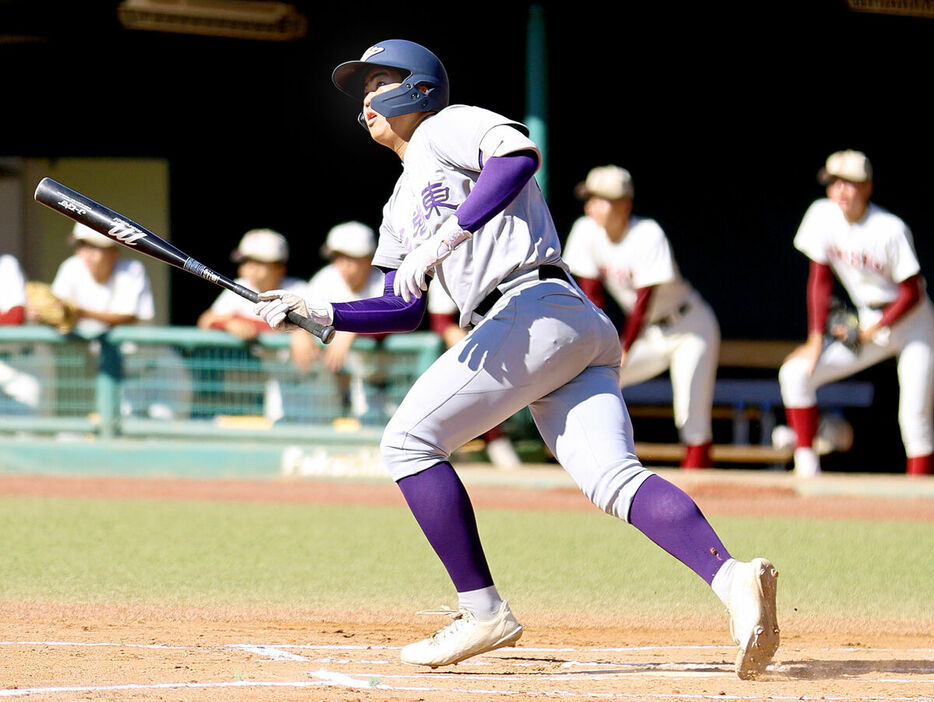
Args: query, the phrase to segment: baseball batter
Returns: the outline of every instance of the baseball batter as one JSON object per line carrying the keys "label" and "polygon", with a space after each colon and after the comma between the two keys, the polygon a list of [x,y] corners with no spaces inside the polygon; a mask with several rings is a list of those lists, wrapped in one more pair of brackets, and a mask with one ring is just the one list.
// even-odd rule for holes
{"label": "baseball batter", "polygon": [[686,449],[681,465],[685,468],[712,467],[710,452],[712,437],[711,414],[720,343],[719,325],[712,309],[693,287],[681,276],[668,239],[657,221],[632,214],[634,193],[632,177],[626,169],[612,165],[593,168],[575,192],[584,202],[585,215],[574,223],[568,237],[564,258],[583,290],[601,308],[606,290],[627,314],[621,338],[622,356],[620,383],[622,387],[645,381],[668,370],[671,378],[675,424]]}
{"label": "baseball batter", "polygon": [[[818,181],[826,186],[827,197],[815,201],[806,212],[794,240],[794,246],[810,259],[807,296],[809,334],[806,342],[791,353],[778,372],[788,423],[797,436],[793,467],[798,475],[811,476],[820,472],[818,455],[813,446],[818,420],[816,389],[822,385],[846,377],[888,358],[896,357],[900,389],[898,418],[907,458],[906,472],[910,474],[931,473],[934,444],[934,311],[929,299],[909,228],[901,219],[870,201],[873,185],[871,163],[863,153],[851,150],[833,153],[818,174]],[[857,310],[859,321],[859,348],[855,351],[838,339],[825,343],[829,304],[835,275]]]}
{"label": "baseball batter", "polygon": [[435,55],[424,47],[405,40],[388,40],[367,48],[361,59],[340,64],[331,77],[337,87],[363,105],[359,119],[376,143],[394,150],[404,166],[384,211],[374,263],[386,272],[382,297],[346,303],[300,298],[283,291],[264,293],[256,309],[273,327],[282,325],[290,308],[353,332],[416,330],[425,312],[427,281],[433,275],[457,305],[467,335],[447,351],[416,381],[387,425],[380,445],[383,458],[414,516],[450,576],[459,598],[452,622],[429,637],[402,648],[403,662],[435,668],[517,642],[523,630],[497,589],[481,544],[470,499],[448,459],[452,451],[528,405],[544,441],[584,492],[600,509],[632,524],[708,582],[730,611],[732,633],[739,645],[737,671],[741,678],[756,676],[768,664],[780,641],[775,611],[776,570],[767,559],[740,562],[731,557],[690,496],[642,466],[635,455],[629,418],[618,384],[620,345],[613,323],[587,299],[568,274],[550,213],[533,177],[542,157],[522,124],[477,106],[449,105],[448,73]]}

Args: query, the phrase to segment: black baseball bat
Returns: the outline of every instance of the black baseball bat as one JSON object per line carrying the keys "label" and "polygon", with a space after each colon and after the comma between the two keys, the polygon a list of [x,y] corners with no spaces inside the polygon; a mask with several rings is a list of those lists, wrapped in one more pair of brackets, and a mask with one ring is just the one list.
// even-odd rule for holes
{"label": "black baseball bat", "polygon": [[[36,201],[106,236],[114,241],[155,259],[179,268],[229,290],[255,303],[259,299],[257,293],[214,271],[147,229],[126,217],[46,176],[39,182],[34,196]],[[333,326],[320,324],[299,314],[293,310],[288,313],[288,320],[320,338],[325,344],[332,340],[335,331]]]}

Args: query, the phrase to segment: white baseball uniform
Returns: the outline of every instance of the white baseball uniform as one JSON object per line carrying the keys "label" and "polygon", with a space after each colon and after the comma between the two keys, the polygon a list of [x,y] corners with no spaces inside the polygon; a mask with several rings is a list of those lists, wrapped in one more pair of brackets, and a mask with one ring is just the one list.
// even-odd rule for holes
{"label": "white baseball uniform", "polygon": [[[326,300],[330,302],[349,302],[363,299],[380,297],[384,291],[385,277],[382,271],[374,267],[370,271],[362,289],[358,291],[352,290],[335,265],[328,264],[315,273],[308,282],[305,298],[310,299]],[[351,414],[358,417],[365,415],[370,408],[370,401],[367,397],[366,386],[366,379],[373,374],[372,361],[368,363],[366,357],[350,349],[344,361],[344,369],[350,376],[350,386],[348,390]],[[382,371],[383,358],[377,358],[376,361]],[[345,335],[350,332],[338,331],[336,335]]]}
{"label": "white baseball uniform", "polygon": [[4,253],[0,258],[0,314],[5,313],[15,307],[25,306],[25,278],[19,263],[15,257]]}
{"label": "white baseball uniform", "polygon": [[[887,358],[897,357],[897,371],[900,387],[898,416],[904,445],[908,457],[930,455],[934,450],[934,306],[924,293],[919,302],[902,317],[875,343],[863,344],[857,355],[840,342],[832,342],[825,347],[812,374],[808,375],[808,363],[804,358],[785,361],[779,373],[783,402],[789,408],[813,407],[817,404],[816,389],[822,385],[852,375]],[[819,199],[808,208],[794,239],[794,246],[813,261],[830,267],[857,309],[861,328],[870,327],[882,318],[882,309],[897,298],[898,284],[919,273],[920,267],[909,228],[900,218],[870,202],[866,214],[859,222],[849,223],[838,206],[830,199]]]}
{"label": "white baseball uniform", "polygon": [[[16,414],[37,408],[40,400],[41,388],[38,378],[15,367],[17,362],[16,354],[12,354],[10,358],[0,361],[0,405],[4,414]],[[0,316],[17,307],[24,307],[26,303],[25,294],[25,278],[18,261],[13,255],[3,254],[0,258]],[[9,399],[14,403],[8,404]]]}
{"label": "white baseball uniform", "polygon": [[574,275],[600,281],[625,312],[632,313],[639,289],[654,287],[642,330],[630,349],[620,374],[621,387],[643,382],[669,369],[672,385],[674,418],[683,442],[689,445],[705,444],[712,440],[711,413],[720,342],[719,326],[713,311],[694,288],[681,276],[667,237],[655,220],[631,215],[627,230],[619,241],[613,243],[602,226],[587,215],[573,223],[563,257]]}
{"label": "white baseball uniform", "polygon": [[309,281],[304,297],[325,300],[332,302],[346,302],[369,298],[379,297],[383,294],[384,286],[384,275],[377,267],[371,270],[361,291],[352,290],[334,264],[328,264],[315,273]]}
{"label": "white baseball uniform", "polygon": [[[391,475],[397,481],[448,460],[451,452],[528,406],[545,442],[584,492],[599,508],[628,521],[630,503],[637,489],[651,473],[640,464],[633,450],[631,423],[617,383],[621,348],[612,322],[568,279],[560,254],[560,242],[544,198],[533,179],[514,200],[436,267],[436,277],[459,308],[461,326],[472,331],[447,351],[416,381],[385,429],[380,448]],[[480,107],[450,106],[422,122],[407,145],[403,171],[385,208],[374,265],[397,270],[408,252],[437,232],[440,225],[463,202],[479,175],[482,158],[538,149],[524,135],[522,125]],[[495,290],[501,295],[484,316],[474,311]]]}
{"label": "white baseball uniform", "polygon": [[[154,319],[154,305],[150,282],[144,266],[139,260],[118,259],[108,280],[99,284],[93,277],[84,262],[77,256],[70,256],[60,265],[51,287],[54,294],[61,299],[71,302],[80,308],[98,312],[133,315],[139,320],[148,321]],[[78,330],[88,333],[106,332],[107,325],[97,320],[80,319],[76,326]]]}

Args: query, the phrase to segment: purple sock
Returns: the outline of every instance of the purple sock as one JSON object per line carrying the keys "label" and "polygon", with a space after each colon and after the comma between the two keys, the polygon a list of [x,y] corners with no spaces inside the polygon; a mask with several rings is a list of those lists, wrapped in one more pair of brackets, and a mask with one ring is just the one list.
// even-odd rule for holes
{"label": "purple sock", "polygon": [[655,543],[694,571],[709,584],[723,563],[731,557],[710,525],[690,496],[680,489],[657,475],[652,475],[642,484],[634,497],[630,510],[630,523]]}
{"label": "purple sock", "polygon": [[398,484],[416,520],[445,567],[458,592],[465,592],[492,586],[493,582],[480,541],[473,509],[465,488],[451,465],[446,462],[442,462],[422,472],[399,480]]}

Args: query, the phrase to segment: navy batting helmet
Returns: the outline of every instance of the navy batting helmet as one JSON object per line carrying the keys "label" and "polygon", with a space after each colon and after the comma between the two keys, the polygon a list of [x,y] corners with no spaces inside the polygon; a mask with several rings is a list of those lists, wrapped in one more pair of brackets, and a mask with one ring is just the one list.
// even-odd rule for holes
{"label": "navy batting helmet", "polygon": [[[377,43],[366,50],[360,60],[344,62],[337,66],[332,73],[332,81],[337,88],[354,99],[362,100],[366,73],[374,67],[385,67],[394,69],[402,73],[401,86],[376,97],[371,102],[372,108],[385,117],[391,117],[416,112],[438,111],[449,105],[449,85],[447,73],[441,61],[428,49],[411,41],[394,39]],[[421,92],[419,85],[427,87],[427,92]]]}

